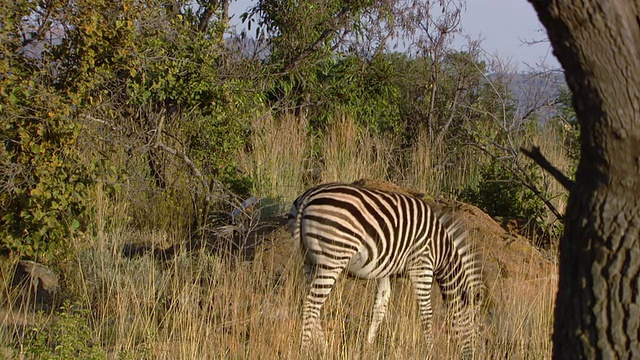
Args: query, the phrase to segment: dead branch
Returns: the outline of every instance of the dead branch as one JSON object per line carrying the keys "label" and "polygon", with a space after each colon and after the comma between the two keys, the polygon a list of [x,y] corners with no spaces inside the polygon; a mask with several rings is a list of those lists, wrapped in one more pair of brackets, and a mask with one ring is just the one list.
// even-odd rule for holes
{"label": "dead branch", "polygon": [[[553,214],[559,221],[564,221],[564,217],[545,195],[535,186],[534,182],[523,168],[515,162],[516,170],[510,167],[508,168],[512,175],[516,177],[517,181],[531,191],[535,196],[541,200],[544,204]],[[494,159],[500,161],[498,157],[490,151],[478,144],[470,143],[469,145],[477,148]]]}
{"label": "dead branch", "polygon": [[541,153],[539,147],[534,146],[529,150],[523,147],[519,148],[522,153],[531,159],[558,181],[565,189],[570,191],[575,183],[571,180],[558,169],[551,164]]}
{"label": "dead branch", "polygon": [[205,178],[196,165],[186,154],[178,150],[172,148],[166,145],[158,140],[155,145],[155,147],[160,148],[169,153],[182,159],[186,165],[190,168],[192,175],[198,178],[205,192],[205,206],[210,204],[211,196],[211,192],[208,184]]}

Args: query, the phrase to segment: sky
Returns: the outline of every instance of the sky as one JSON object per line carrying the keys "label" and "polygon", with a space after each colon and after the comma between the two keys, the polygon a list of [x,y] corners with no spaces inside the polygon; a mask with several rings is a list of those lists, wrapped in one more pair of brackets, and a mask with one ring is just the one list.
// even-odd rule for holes
{"label": "sky", "polygon": [[[461,24],[464,34],[474,39],[481,39],[483,48],[488,56],[497,56],[503,63],[507,63],[519,70],[526,71],[528,67],[543,63],[552,68],[559,68],[560,65],[552,53],[549,43],[545,42],[532,45],[523,44],[527,41],[538,41],[546,39],[546,35],[531,4],[526,0],[467,0],[466,9],[461,16]],[[237,0],[230,3],[230,15],[236,14],[231,24],[240,22],[238,18],[255,1],[247,0]],[[466,41],[462,36],[454,44],[454,48],[459,50],[464,48]]]}
{"label": "sky", "polygon": [[533,65],[543,62],[553,68],[560,68],[559,63],[553,54],[549,43],[545,42],[532,45],[523,44],[526,42],[546,40],[546,33],[543,28],[532,5],[526,0],[467,0],[467,10],[462,15],[462,21],[463,32],[475,39],[482,38],[482,47],[489,55],[496,55],[505,60],[510,61],[524,71],[527,65]]}

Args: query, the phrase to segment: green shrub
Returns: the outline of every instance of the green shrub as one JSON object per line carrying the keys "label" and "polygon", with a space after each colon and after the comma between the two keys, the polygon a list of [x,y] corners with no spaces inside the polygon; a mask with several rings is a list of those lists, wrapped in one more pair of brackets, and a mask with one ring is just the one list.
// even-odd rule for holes
{"label": "green shrub", "polygon": [[510,217],[532,219],[539,223],[546,209],[544,203],[520,181],[516,177],[508,168],[498,162],[492,162],[491,164],[480,171],[480,181],[474,188],[468,187],[461,192],[460,196],[462,201],[468,202],[478,206],[492,216],[497,217]]}
{"label": "green shrub", "polygon": [[56,314],[56,319],[50,326],[36,327],[30,330],[26,335],[24,345],[25,352],[37,359],[106,359],[106,352],[101,348],[100,344],[94,341],[91,328],[88,321],[89,311],[75,308],[67,301],[60,310]]}
{"label": "green shrub", "polygon": [[57,93],[46,73],[34,72],[13,63],[10,76],[0,79],[0,138],[2,142],[0,149],[0,225],[0,250],[17,254],[22,257],[37,258],[41,261],[47,261],[65,254],[69,249],[69,239],[76,231],[84,229],[87,222],[88,194],[91,181],[88,169],[81,164],[76,140],[82,128],[74,122],[73,98]]}

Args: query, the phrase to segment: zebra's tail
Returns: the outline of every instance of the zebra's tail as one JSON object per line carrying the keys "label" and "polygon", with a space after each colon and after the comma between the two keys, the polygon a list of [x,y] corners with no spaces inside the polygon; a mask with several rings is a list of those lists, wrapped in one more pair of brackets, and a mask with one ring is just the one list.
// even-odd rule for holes
{"label": "zebra's tail", "polygon": [[301,230],[301,224],[304,211],[306,204],[309,202],[314,189],[310,189],[294,201],[288,215],[287,229],[292,236],[293,241],[298,243],[302,247]]}
{"label": "zebra's tail", "polygon": [[310,200],[312,194],[316,192],[320,188],[313,188],[308,190],[300,196],[293,202],[292,206],[288,215],[287,226],[287,230],[291,233],[294,240],[300,240],[300,229],[303,212],[306,205]]}
{"label": "zebra's tail", "polygon": [[300,225],[302,217],[302,209],[299,204],[297,199],[293,204],[288,215],[287,229],[294,239],[295,240],[300,240]]}
{"label": "zebra's tail", "polygon": [[310,201],[310,197],[306,195],[310,192],[307,192],[295,200],[288,215],[287,228],[292,237],[292,241],[300,250],[304,259],[304,271],[307,281],[311,281],[313,266],[307,255],[306,249],[304,245],[301,233],[301,224],[305,206]]}

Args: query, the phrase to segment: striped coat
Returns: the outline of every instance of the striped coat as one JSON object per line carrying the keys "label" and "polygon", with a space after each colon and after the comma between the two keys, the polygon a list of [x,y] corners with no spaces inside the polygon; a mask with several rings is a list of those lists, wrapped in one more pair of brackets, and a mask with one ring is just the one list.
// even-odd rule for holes
{"label": "striped coat", "polygon": [[308,190],[295,200],[289,215],[288,227],[294,238],[300,245],[304,254],[305,271],[311,282],[310,289],[303,306],[302,345],[307,348],[314,341],[326,346],[320,322],[320,311],[341,273],[346,272],[355,277],[365,279],[378,279],[378,290],[374,304],[372,321],[368,334],[368,343],[374,342],[380,324],[386,314],[391,291],[390,276],[398,274],[407,274],[413,285],[427,342],[430,346],[433,341],[431,291],[434,280],[439,284],[444,299],[452,314],[454,332],[461,342],[464,354],[471,354],[473,350],[474,332],[474,304],[484,291],[481,276],[481,270],[477,255],[466,240],[466,233],[460,223],[449,217],[440,217],[422,200],[412,196],[346,184],[333,183],[318,186]]}

